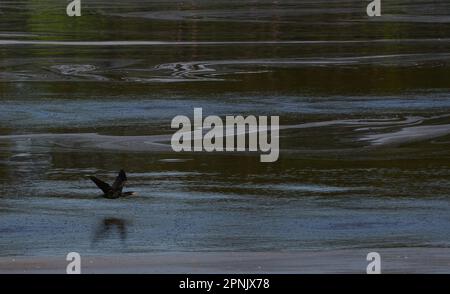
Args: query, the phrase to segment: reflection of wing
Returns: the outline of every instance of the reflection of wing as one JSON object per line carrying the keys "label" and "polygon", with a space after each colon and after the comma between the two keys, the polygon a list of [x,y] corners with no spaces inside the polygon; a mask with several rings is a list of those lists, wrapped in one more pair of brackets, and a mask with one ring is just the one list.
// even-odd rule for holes
{"label": "reflection of wing", "polygon": [[119,174],[116,179],[112,186],[112,188],[115,192],[116,191],[122,192],[122,190],[127,180],[126,174],[125,174],[124,170],[120,170]]}
{"label": "reflection of wing", "polygon": [[95,177],[91,176],[90,178],[97,186],[100,189],[106,194],[107,192],[111,190],[111,186],[108,184],[102,181]]}

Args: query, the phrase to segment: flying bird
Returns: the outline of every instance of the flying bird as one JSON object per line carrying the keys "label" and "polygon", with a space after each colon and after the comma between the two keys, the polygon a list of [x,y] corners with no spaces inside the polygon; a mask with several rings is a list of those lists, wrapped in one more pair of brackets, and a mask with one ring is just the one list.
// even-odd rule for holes
{"label": "flying bird", "polygon": [[112,186],[93,176],[90,177],[90,178],[104,194],[102,196],[105,198],[111,199],[115,199],[128,196],[135,195],[135,192],[122,192],[123,188],[126,184],[127,180],[126,174],[124,170],[120,170],[120,171]]}

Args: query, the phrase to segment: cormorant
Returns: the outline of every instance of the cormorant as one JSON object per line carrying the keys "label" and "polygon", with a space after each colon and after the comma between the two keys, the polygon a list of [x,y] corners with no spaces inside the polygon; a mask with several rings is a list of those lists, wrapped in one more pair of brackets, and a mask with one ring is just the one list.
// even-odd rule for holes
{"label": "cormorant", "polygon": [[132,195],[136,195],[135,194],[134,192],[122,192],[123,187],[124,187],[127,180],[127,178],[124,170],[120,170],[120,171],[112,186],[104,182],[93,176],[89,178],[96,184],[98,188],[102,190],[104,194],[103,195],[104,198],[113,199],[124,197]]}

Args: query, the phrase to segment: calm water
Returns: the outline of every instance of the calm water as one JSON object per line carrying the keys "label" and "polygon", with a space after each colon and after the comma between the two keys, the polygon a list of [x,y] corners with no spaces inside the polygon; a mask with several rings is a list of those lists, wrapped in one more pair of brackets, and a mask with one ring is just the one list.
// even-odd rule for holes
{"label": "calm water", "polygon": [[[84,0],[81,18],[70,18],[65,15],[65,1],[49,0],[2,1],[0,9],[0,256],[65,254],[70,251],[105,254],[159,251],[267,251],[316,249],[395,247],[450,247],[450,3],[446,1],[389,1],[383,4],[383,16],[374,20],[365,17],[365,1],[143,1]],[[166,144],[154,149],[147,144],[159,136],[171,135],[170,122],[175,115],[193,115],[193,107],[203,107],[204,115],[279,115],[282,126],[280,160],[272,164],[260,164],[258,154],[237,154],[172,153]],[[111,182],[121,167],[128,172],[130,189],[138,192],[138,197],[111,201],[99,197],[99,191],[87,178],[92,174]]]}

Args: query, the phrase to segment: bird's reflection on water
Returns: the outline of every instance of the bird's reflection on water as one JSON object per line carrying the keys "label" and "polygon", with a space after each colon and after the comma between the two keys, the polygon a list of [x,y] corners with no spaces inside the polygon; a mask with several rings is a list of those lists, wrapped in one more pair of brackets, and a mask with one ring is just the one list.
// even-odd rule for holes
{"label": "bird's reflection on water", "polygon": [[127,226],[128,222],[124,219],[113,217],[106,217],[101,220],[98,224],[93,237],[92,242],[92,246],[96,246],[99,242],[104,240],[108,238],[114,238],[118,236],[123,246],[124,246],[127,238]]}

